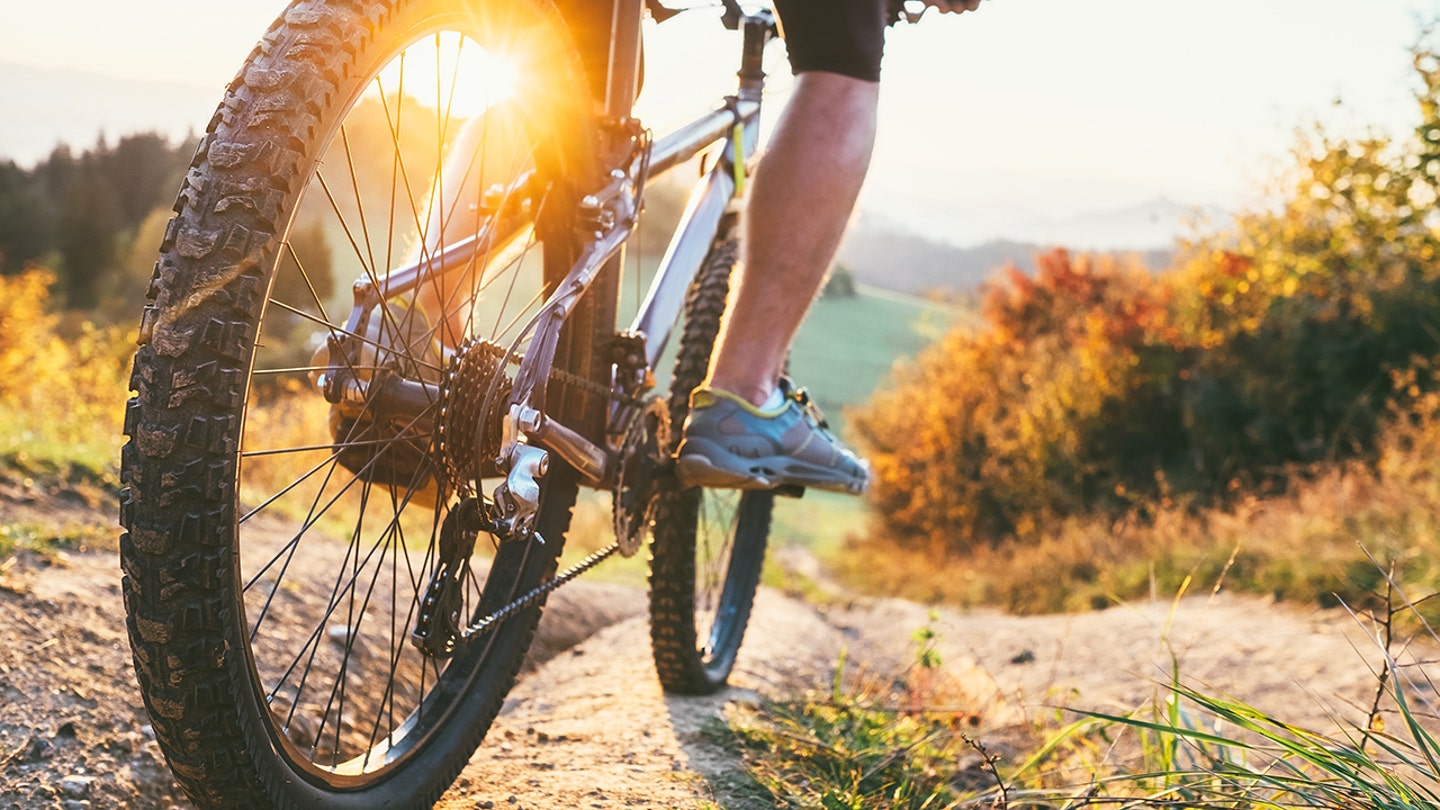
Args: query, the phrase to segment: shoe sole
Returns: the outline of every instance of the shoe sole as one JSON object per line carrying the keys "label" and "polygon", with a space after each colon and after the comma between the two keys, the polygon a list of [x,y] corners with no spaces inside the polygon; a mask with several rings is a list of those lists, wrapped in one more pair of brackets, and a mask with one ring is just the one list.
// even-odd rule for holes
{"label": "shoe sole", "polygon": [[687,487],[697,486],[711,488],[746,489],[773,489],[784,486],[796,486],[857,495],[863,494],[868,486],[868,479],[858,479],[831,471],[795,463],[793,459],[783,456],[764,459],[733,459],[748,466],[747,472],[737,472],[735,468],[740,464],[719,464],[700,452],[691,451],[680,456],[676,461],[675,472],[681,483]]}

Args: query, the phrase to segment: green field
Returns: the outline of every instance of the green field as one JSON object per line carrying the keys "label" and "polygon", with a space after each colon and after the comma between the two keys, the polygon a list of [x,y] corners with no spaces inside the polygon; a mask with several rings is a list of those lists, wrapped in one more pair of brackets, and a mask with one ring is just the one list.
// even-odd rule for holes
{"label": "green field", "polygon": [[950,305],[861,285],[853,297],[824,297],[815,303],[794,344],[790,369],[797,382],[806,387],[833,423],[843,429],[843,409],[864,402],[876,388],[884,384],[896,360],[915,355],[966,314]]}
{"label": "green field", "polygon": [[[791,372],[797,382],[807,388],[841,436],[845,436],[844,409],[863,403],[875,390],[886,383],[896,360],[912,357],[957,322],[970,316],[966,311],[945,304],[860,285],[855,296],[822,298],[815,303],[792,349]],[[772,548],[801,545],[823,559],[838,553],[847,537],[864,532],[867,508],[865,499],[823,492],[809,492],[800,500],[781,499],[777,504],[771,536]],[[784,581],[784,574],[771,569],[766,581],[789,589],[804,590],[806,584]]]}

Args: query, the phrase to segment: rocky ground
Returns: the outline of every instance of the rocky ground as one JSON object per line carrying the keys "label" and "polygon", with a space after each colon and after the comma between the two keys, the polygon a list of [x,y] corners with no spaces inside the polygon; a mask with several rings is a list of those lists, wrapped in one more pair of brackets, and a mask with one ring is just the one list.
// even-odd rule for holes
{"label": "rocky ground", "polygon": [[[938,611],[899,600],[857,600],[823,610],[781,593],[763,591],[730,689],[709,699],[664,696],[650,664],[643,591],[581,582],[558,593],[548,613],[537,655],[483,746],[438,806],[448,808],[770,807],[768,797],[748,779],[721,732],[728,704],[827,686],[842,649],[851,665],[875,672],[901,671],[913,655],[912,630],[927,624],[938,633],[940,656],[990,730],[1013,726],[1062,705],[1105,711],[1129,710],[1154,697],[1177,663],[1184,681],[1210,691],[1236,695],[1293,721],[1323,729],[1363,719],[1372,698],[1380,654],[1363,623],[1340,611],[1301,611],[1256,600],[1219,595],[1134,605],[1074,616],[1014,617],[997,613]],[[137,693],[125,633],[115,552],[99,550],[38,555],[26,553],[0,561],[0,808],[188,808],[171,780]],[[104,525],[108,518],[89,503],[41,504],[0,499],[0,524],[50,515]],[[1412,646],[1403,652],[1411,675],[1437,655],[1430,647]],[[1420,690],[1421,710],[1433,708],[1434,693]]]}

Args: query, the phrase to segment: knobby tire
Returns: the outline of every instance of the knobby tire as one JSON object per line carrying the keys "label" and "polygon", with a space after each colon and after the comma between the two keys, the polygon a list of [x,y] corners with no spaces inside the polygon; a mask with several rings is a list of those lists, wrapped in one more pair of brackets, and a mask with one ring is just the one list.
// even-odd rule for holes
{"label": "knobby tire", "polygon": [[[380,574],[358,574],[367,553],[391,554],[393,589],[423,592],[442,514],[413,501],[417,471],[409,488],[365,482],[345,560],[333,573],[330,609],[300,632],[297,662],[308,667],[340,648],[344,657],[339,673],[315,664],[314,678],[331,678],[330,703],[344,706],[352,656],[365,644],[389,647],[389,679],[368,739],[353,744],[341,719],[334,719],[334,754],[320,755],[333,707],[325,704],[318,732],[297,732],[296,710],[275,704],[292,651],[266,621],[298,589],[327,583],[285,582],[282,569],[267,586],[241,567],[252,555],[244,541],[270,520],[248,491],[244,471],[264,468],[266,455],[241,460],[248,427],[260,411],[260,393],[287,390],[256,366],[300,308],[277,301],[276,270],[292,251],[288,238],[305,190],[330,149],[347,137],[341,125],[385,64],[405,46],[434,34],[438,56],[441,32],[488,32],[510,23],[553,34],[552,68],[570,76],[545,85],[560,94],[585,86],[556,12],[547,0],[474,0],[445,4],[413,0],[298,0],[272,25],[226,92],[198,148],[165,233],[142,321],[125,422],[121,499],[123,591],[136,672],[158,741],[180,784],[198,807],[362,808],[431,806],[461,770],[500,709],[539,621],[539,606],[524,611],[447,661],[419,661],[412,705],[401,705],[397,673],[415,652],[403,636],[415,608],[392,601],[389,628],[361,639]],[[480,616],[553,575],[577,489],[577,476],[557,460],[547,477],[537,525],[546,542],[499,545],[485,583],[473,585],[466,610]],[[591,181],[589,119],[556,101],[575,142],[550,141],[535,148],[534,163],[561,211]],[[591,375],[601,364],[593,325],[614,317],[583,310],[563,334],[556,367]],[[535,222],[546,284],[553,285],[574,258],[573,224],[557,217]],[[412,548],[400,530],[402,509],[430,522],[431,537]],[[363,515],[388,497],[395,515],[382,542]],[[307,516],[291,544],[297,547],[321,530],[320,515]],[[568,414],[595,406],[572,393],[551,398]],[[322,427],[295,444],[330,442]],[[319,398],[297,375],[291,389]],[[304,683],[293,688],[296,707],[304,697]]]}

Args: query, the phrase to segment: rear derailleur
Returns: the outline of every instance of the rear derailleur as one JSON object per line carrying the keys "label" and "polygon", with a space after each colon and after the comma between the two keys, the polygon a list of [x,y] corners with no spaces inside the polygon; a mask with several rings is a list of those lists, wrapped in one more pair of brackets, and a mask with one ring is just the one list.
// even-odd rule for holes
{"label": "rear derailleur", "polygon": [[544,538],[534,531],[534,520],[541,492],[538,480],[548,469],[548,455],[541,449],[518,444],[512,448],[509,458],[510,471],[505,480],[496,487],[493,503],[471,495],[465,496],[449,511],[440,528],[434,573],[424,596],[411,640],[424,654],[437,658],[449,658],[468,628],[464,614],[463,593],[471,556],[481,531],[501,538],[503,542],[530,540],[544,544]]}

